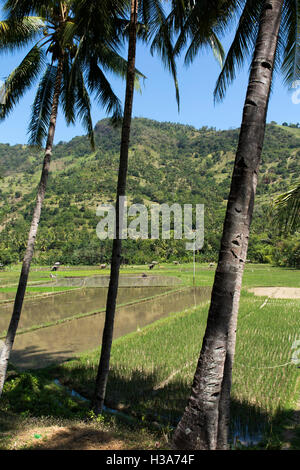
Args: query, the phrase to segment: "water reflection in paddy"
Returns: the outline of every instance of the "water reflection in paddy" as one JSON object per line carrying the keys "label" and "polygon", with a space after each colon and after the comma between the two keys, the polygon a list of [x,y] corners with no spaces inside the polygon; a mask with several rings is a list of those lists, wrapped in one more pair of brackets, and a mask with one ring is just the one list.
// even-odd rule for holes
{"label": "water reflection in paddy", "polygon": [[[11,358],[12,362],[20,368],[38,368],[67,359],[78,353],[98,347],[101,342],[105,314],[104,312],[84,318],[77,319],[61,324],[26,333],[17,336]],[[185,309],[199,304],[204,301],[209,299],[211,289],[198,287],[163,294],[153,299],[139,302],[135,304],[117,308],[114,333],[114,338],[125,335],[172,313],[180,312]],[[143,291],[140,296],[146,297]]]}
{"label": "water reflection in paddy", "polygon": [[[92,287],[84,289],[78,289],[71,291],[37,298],[33,300],[25,300],[19,326],[19,328],[27,328],[45,323],[47,323],[81,314],[92,312],[105,308],[106,302],[107,288]],[[170,288],[162,287],[133,287],[129,288],[119,288],[117,303],[120,304],[157,295],[170,290]],[[12,309],[12,303],[0,304],[0,333],[7,329],[11,317]]]}

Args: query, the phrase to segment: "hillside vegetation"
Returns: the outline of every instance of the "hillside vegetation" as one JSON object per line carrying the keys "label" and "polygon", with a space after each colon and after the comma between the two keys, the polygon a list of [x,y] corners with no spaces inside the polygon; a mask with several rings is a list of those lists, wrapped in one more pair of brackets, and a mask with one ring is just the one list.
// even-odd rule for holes
{"label": "hillside vegetation", "polygon": [[[127,190],[129,203],[156,203],[205,204],[205,242],[203,250],[197,255],[200,261],[216,260],[218,250],[238,138],[239,129],[223,131],[205,127],[197,129],[192,126],[135,118],[132,127],[128,183]],[[120,130],[112,127],[108,119],[96,123],[96,151],[92,153],[87,137],[77,137],[66,143],[61,142],[54,148],[50,179],[42,215],[36,247],[35,262],[42,264],[50,264],[56,261],[69,264],[97,264],[110,261],[111,241],[100,241],[96,234],[96,227],[100,219],[96,215],[97,206],[104,203],[113,203],[115,199],[120,141]],[[248,256],[252,261],[273,262],[282,265],[296,266],[300,264],[300,250],[299,233],[284,239],[276,232],[270,211],[274,197],[294,185],[299,179],[300,129],[271,124],[267,126]],[[7,264],[21,260],[25,248],[41,167],[42,153],[25,145],[12,146],[2,143],[0,147],[0,263]],[[124,243],[124,263],[147,263],[153,260],[170,261],[177,259],[184,261],[191,259],[192,254],[186,251],[184,240],[129,240]]]}

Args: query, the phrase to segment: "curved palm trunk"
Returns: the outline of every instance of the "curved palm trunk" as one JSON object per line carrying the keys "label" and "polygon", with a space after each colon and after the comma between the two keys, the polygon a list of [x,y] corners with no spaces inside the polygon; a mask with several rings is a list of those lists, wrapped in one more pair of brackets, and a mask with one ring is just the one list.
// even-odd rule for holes
{"label": "curved palm trunk", "polygon": [[111,269],[109,286],[107,298],[105,323],[102,338],[102,345],[99,366],[96,380],[93,406],[96,414],[101,413],[103,408],[109,371],[109,366],[114,324],[116,306],[116,302],[118,291],[119,275],[121,260],[122,238],[121,239],[122,225],[119,214],[123,214],[124,206],[122,197],[125,196],[128,162],[128,155],[134,90],[135,70],[136,44],[137,19],[138,7],[138,0],[131,0],[131,11],[129,36],[126,92],[122,130],[120,153],[120,160],[117,191],[116,210],[116,231],[115,238],[113,242]]}
{"label": "curved palm trunk", "polygon": [[251,69],[242,122],[227,208],[219,257],[214,283],[206,330],[189,401],[183,416],[174,434],[173,444],[176,449],[227,449],[228,441],[229,411],[232,367],[234,357],[237,319],[241,286],[248,245],[248,241],[257,183],[258,172],[265,131],[265,124],[280,23],[283,0],[265,0],[260,20],[260,25]]}
{"label": "curved palm trunk", "polygon": [[12,349],[20,318],[32,259],[34,251],[34,247],[40,219],[42,207],[45,195],[49,172],[50,162],[52,154],[59,100],[60,96],[63,70],[63,56],[61,56],[58,64],[55,88],[53,98],[52,109],[48,135],[40,182],[39,184],[37,197],[28,239],[26,251],[23,260],[22,268],[21,272],[12,315],[5,342],[1,352],[0,361],[0,396],[1,396],[6,376],[7,368],[10,355]]}

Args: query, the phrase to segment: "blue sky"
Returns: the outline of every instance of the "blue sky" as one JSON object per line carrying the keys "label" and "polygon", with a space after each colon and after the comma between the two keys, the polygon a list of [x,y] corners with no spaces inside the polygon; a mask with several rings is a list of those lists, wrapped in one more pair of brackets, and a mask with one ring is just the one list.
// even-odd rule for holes
{"label": "blue sky", "polygon": [[[144,117],[161,121],[169,121],[192,125],[198,128],[205,125],[223,129],[235,128],[240,126],[248,76],[248,65],[240,71],[234,83],[229,88],[223,102],[215,105],[213,101],[213,91],[220,68],[210,50],[205,50],[198,55],[192,66],[186,68],[181,61],[178,65],[178,73],[181,98],[181,108],[179,114],[176,103],[174,88],[171,75],[165,70],[158,57],[152,57],[148,49],[142,45],[138,45],[137,52],[137,68],[142,71],[147,78],[142,85],[142,94],[136,93],[134,102],[133,117]],[[8,119],[0,124],[0,142],[14,144],[27,142],[27,130],[30,113],[30,108],[34,98],[35,87],[24,96]],[[300,122],[300,105],[293,104],[291,92],[283,87],[281,78],[278,74],[274,81],[273,91],[270,101],[267,122],[274,120],[280,124],[285,121],[290,122]],[[84,130],[79,122],[74,126],[67,127],[60,113],[58,120],[55,142],[67,141],[75,136],[84,134]],[[0,56],[0,79],[4,79],[20,61],[24,57],[26,50],[16,52],[13,56],[4,54]],[[124,93],[124,83],[112,78],[113,88],[123,103]],[[105,112],[93,102],[93,114],[94,123],[106,116]],[[229,47],[229,38],[223,42],[225,50]]]}

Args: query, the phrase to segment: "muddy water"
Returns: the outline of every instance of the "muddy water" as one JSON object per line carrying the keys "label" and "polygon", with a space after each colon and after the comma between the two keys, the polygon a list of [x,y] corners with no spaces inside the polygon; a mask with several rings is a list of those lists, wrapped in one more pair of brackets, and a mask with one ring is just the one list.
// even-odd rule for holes
{"label": "muddy water", "polygon": [[[104,323],[104,312],[88,317],[74,320],[58,325],[30,332],[17,336],[11,358],[12,362],[22,369],[43,367],[47,365],[65,360],[79,353],[96,348],[100,345]],[[118,308],[116,313],[114,333],[114,338],[125,335],[172,313],[179,312],[209,299],[210,293],[210,288],[193,288],[165,294],[147,301],[142,301],[133,305]]]}
{"label": "muddy water", "polygon": [[[107,288],[87,288],[85,289],[77,289],[72,291],[38,298],[34,300],[25,300],[20,322],[19,328],[27,328],[51,322],[79,314],[97,311],[105,308],[106,302]],[[120,304],[127,303],[134,300],[146,298],[160,294],[169,290],[169,288],[157,287],[136,287],[132,288],[119,288],[117,303]],[[13,303],[0,304],[0,334],[7,329],[11,316]]]}
{"label": "muddy water", "polygon": [[15,295],[15,292],[3,293],[5,292],[0,292],[0,301],[4,301],[14,299]]}

